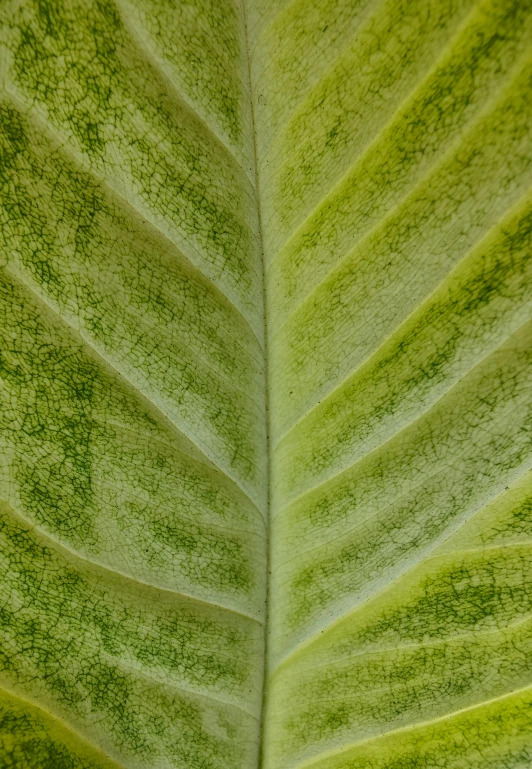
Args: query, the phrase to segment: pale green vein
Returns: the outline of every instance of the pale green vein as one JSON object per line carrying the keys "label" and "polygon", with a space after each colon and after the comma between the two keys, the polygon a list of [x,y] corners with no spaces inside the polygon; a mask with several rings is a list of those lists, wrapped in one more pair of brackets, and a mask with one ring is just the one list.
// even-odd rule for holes
{"label": "pale green vein", "polygon": [[[292,315],[304,305],[310,295],[314,293],[341,264],[345,262],[354,249],[370,235],[382,227],[384,223],[396,213],[406,201],[416,193],[431,176],[455,154],[463,142],[466,133],[471,133],[480,122],[495,107],[503,92],[509,88],[517,77],[524,63],[531,57],[527,51],[513,67],[507,79],[495,90],[478,111],[462,129],[457,137],[441,155],[436,154],[427,167],[426,171],[405,194],[398,198],[384,216],[353,245],[349,249],[344,255],[339,257],[326,275],[314,286],[309,294],[295,307],[277,330],[275,335],[284,327]],[[347,170],[297,227],[274,256],[267,268],[268,272],[314,216],[331,201],[345,182],[352,176],[354,170],[375,148],[382,140],[384,134],[392,128],[397,118],[417,96],[417,92],[424,85],[424,81],[418,84],[396,111],[381,130],[372,140],[360,155],[355,158]],[[440,61],[434,70],[441,66]],[[431,70],[426,79],[433,74]]]}
{"label": "pale green vein", "polygon": [[[356,692],[349,696],[333,697],[313,697],[312,702],[312,706],[321,705],[327,703],[343,701],[348,703],[355,702],[360,698],[360,693]],[[421,684],[426,680],[422,672],[420,676],[411,678],[406,681],[394,683],[394,691],[408,690],[410,686],[414,685]],[[364,695],[373,694],[371,695],[386,693],[390,693],[390,688],[387,684],[380,686],[368,686],[364,688]],[[276,715],[282,715],[293,712],[292,708],[280,708],[276,710]],[[415,721],[410,724],[415,725]]]}
{"label": "pale green vein", "polygon": [[168,677],[164,678],[163,675],[159,678],[146,672],[138,666],[118,661],[111,655],[107,654],[102,654],[102,658],[106,659],[112,662],[114,666],[147,681],[152,682],[158,685],[162,685],[166,688],[188,695],[192,698],[204,699],[229,708],[234,709],[256,721],[259,720],[259,716],[232,702],[215,696],[199,690],[195,690],[185,687],[180,682],[179,684],[169,681]]}
{"label": "pale green vein", "polygon": [[436,648],[486,637],[496,637],[514,629],[524,626],[532,620],[532,613],[521,619],[493,630],[477,631],[459,634],[453,634],[441,639],[437,639],[406,644],[395,644],[391,646],[374,646],[365,650],[334,659],[332,662],[312,663],[311,668],[301,668],[282,670],[278,667],[271,675],[272,679],[282,671],[283,680],[302,675],[302,672],[313,671],[325,668],[331,669],[349,663],[353,660],[365,657],[380,656],[385,654],[424,648]]}
{"label": "pale green vein", "polygon": [[[343,44],[342,50],[339,50],[337,55],[324,72],[312,85],[307,91],[301,90],[303,96],[294,106],[294,110],[290,114],[286,116],[285,125],[290,121],[292,117],[297,111],[301,103],[303,103],[314,88],[320,84],[335,67],[341,58],[354,42],[358,33],[357,29],[351,37]],[[277,22],[280,17],[288,13],[297,0],[292,0],[287,6],[286,5],[263,31],[256,42],[258,47],[262,38],[271,26]],[[380,6],[384,4],[387,0],[374,0],[374,2],[369,4],[363,19],[371,18],[371,12],[380,9]],[[264,69],[256,73],[255,79],[259,80],[260,76],[264,74]],[[280,124],[278,133],[282,133],[284,125]],[[270,153],[268,152],[265,157]]]}
{"label": "pale green vein", "polygon": [[[450,528],[419,552],[417,556],[405,563],[401,570],[397,571],[389,582],[377,587],[377,589],[361,598],[325,624],[318,627],[303,640],[296,644],[281,660],[273,671],[272,675],[296,656],[303,652],[319,639],[350,617],[356,614],[369,604],[381,596],[406,577],[422,564],[431,560],[431,554],[448,539],[459,531],[468,523],[482,510],[494,501],[501,493],[501,491],[491,496],[479,509],[474,509],[467,515],[462,516],[457,525]],[[377,513],[381,513],[403,497],[411,494],[412,490],[423,486],[430,477],[448,472],[453,463],[439,468],[437,472],[424,478],[420,483],[409,488],[406,492],[395,498]],[[364,524],[374,516],[370,516],[364,522],[341,533],[336,539],[343,538]],[[523,468],[515,482],[531,469],[532,463]],[[335,541],[330,539],[327,543],[320,544],[320,547]],[[498,422],[508,417],[504,414]],[[517,542],[512,545],[517,547],[521,544]],[[440,558],[444,558],[448,554],[442,554]],[[459,456],[456,461],[460,461]]]}
{"label": "pale green vein", "polygon": [[[452,34],[449,40],[445,42],[441,51],[429,68],[426,70],[423,76],[406,94],[397,107],[390,120],[386,122],[379,132],[376,136],[380,137],[389,124],[394,121],[415,92],[422,86],[439,66],[448,54],[448,48],[451,48],[470,22],[470,17],[478,10],[478,5],[474,5]],[[337,65],[339,60],[343,54],[341,54],[323,74],[307,95],[305,101],[309,99],[315,91],[319,88],[321,83],[330,75]],[[321,199],[309,215],[305,215],[305,221],[322,205],[324,198]],[[272,143],[268,151],[265,155],[263,160],[265,160],[275,148],[277,140]],[[273,178],[281,173],[289,159],[281,167],[277,169],[272,177]],[[303,105],[300,105],[298,110],[293,113],[292,120],[301,109]],[[281,248],[283,250],[288,240],[287,239]],[[340,182],[344,179],[345,175],[341,175]],[[378,6],[375,16],[380,10],[380,6]],[[282,134],[281,132],[278,140],[280,143]],[[287,238],[292,239],[293,232]],[[335,181],[333,189],[338,185]],[[327,192],[325,197],[328,197],[330,191]],[[357,31],[354,36],[355,40],[358,33]],[[294,231],[299,228],[299,225]]]}
{"label": "pale green vein", "polygon": [[[355,531],[365,526],[399,501],[412,494],[412,492],[424,486],[426,482],[447,472],[454,465],[450,464],[443,467],[438,466],[437,470],[423,477],[421,481],[412,485],[403,493],[395,497],[387,504],[384,507],[377,510],[370,516],[361,521],[357,524],[343,531],[335,537],[325,540],[314,546],[305,550],[300,551],[295,555],[288,559],[279,563],[277,567],[279,571],[283,570],[286,565],[322,548],[342,539],[351,534]],[[444,533],[436,542],[435,547],[442,545],[464,525],[469,522],[497,499],[507,493],[505,488],[491,497],[455,530],[453,530],[449,533]],[[526,467],[515,481],[518,482],[532,467],[532,463],[530,468]],[[427,558],[421,560],[430,560],[430,556]]]}
{"label": "pale green vein", "polygon": [[431,725],[447,721],[464,713],[474,711],[515,696],[532,690],[532,685],[528,685],[493,698],[487,699],[469,706],[452,711],[436,718],[407,725],[396,729],[392,729],[370,737],[330,751],[324,751],[311,759],[292,765],[303,769],[318,763],[329,757],[342,754],[369,743],[398,734],[422,729]]}
{"label": "pale green vein", "polygon": [[[257,38],[255,42],[255,46],[257,49],[260,45],[260,42],[262,38],[271,26],[290,8],[299,0],[289,0],[268,22],[264,27]],[[253,55],[253,51],[248,47],[249,54],[248,59],[251,63]]]}
{"label": "pale green vein", "polygon": [[[261,413],[260,404],[257,403],[256,394],[236,384],[234,379],[229,378],[227,374],[216,368],[205,356],[198,345],[194,350],[195,359],[199,361],[214,374],[216,378],[225,383],[228,388],[234,392],[239,393],[250,403],[259,414]],[[148,323],[145,317],[143,317],[143,322],[147,328],[155,335],[157,328],[156,323]],[[18,277],[22,280],[21,276]]]}
{"label": "pale green vein", "polygon": [[127,769],[127,768],[105,753],[100,746],[94,743],[57,715],[52,713],[45,707],[37,701],[25,695],[24,696],[1,683],[0,689],[14,699],[18,700],[23,703],[39,710],[46,716],[55,721],[66,731],[73,735],[79,742],[84,743],[97,753],[104,757],[106,761],[114,764],[117,769]]}
{"label": "pale green vein", "polygon": [[[354,252],[364,247],[364,243],[369,243],[372,237],[396,216],[399,210],[410,200],[415,198],[421,188],[456,152],[465,139],[463,133],[437,161],[434,165],[429,168],[429,172],[418,181],[405,197],[399,199],[397,203],[371,228],[367,231],[359,241],[342,256],[304,298],[290,313],[276,330],[273,336],[272,341],[281,333],[295,315],[317,295],[322,287],[331,277],[335,273],[339,272]],[[459,260],[462,261],[508,216],[528,197],[530,191],[528,191],[509,208],[502,213],[500,217],[468,250]],[[495,105],[503,92],[510,87],[513,81],[502,86],[493,100],[488,102],[469,127],[468,132],[474,130],[476,126]],[[524,64],[530,58],[528,54],[520,60],[513,73],[517,77]],[[435,292],[440,284],[425,298],[429,298]],[[355,372],[351,372],[342,381],[339,386]],[[367,324],[371,322],[373,316],[367,320]],[[416,307],[411,314],[417,311]],[[329,393],[324,397],[329,397]],[[286,432],[290,432],[291,428]]]}
{"label": "pale green vein", "polygon": [[[219,287],[214,280],[205,273],[202,268],[192,256],[184,252],[181,245],[179,245],[154,222],[137,209],[131,202],[104,177],[97,174],[83,159],[79,153],[57,133],[47,120],[36,114],[34,109],[30,108],[19,96],[5,87],[1,92],[7,95],[15,107],[26,115],[31,113],[32,121],[50,136],[63,154],[98,182],[102,188],[112,193],[113,197],[122,204],[128,214],[132,214],[142,223],[149,226],[158,237],[178,255],[178,262],[193,267],[208,285],[227,302],[242,320],[252,333],[260,348],[263,349],[263,343],[250,321],[232,298]],[[242,347],[236,335],[233,340],[237,346]],[[241,222],[246,228],[248,223]]]}
{"label": "pale green vein", "polygon": [[[402,493],[395,497],[383,507],[377,510],[372,514],[355,525],[347,529],[343,530],[336,536],[323,541],[312,547],[298,552],[290,558],[278,564],[278,570],[282,571],[286,565],[299,559],[311,552],[314,552],[333,543],[342,539],[357,530],[365,526],[374,519],[406,497],[410,496],[413,492],[422,487],[430,480],[448,471],[448,466],[442,467],[438,465],[437,469],[425,476],[417,483],[411,485]],[[291,503],[280,510],[278,514],[291,507]],[[301,498],[296,498],[293,503],[298,502]]]}
{"label": "pale green vein", "polygon": [[[267,159],[282,141],[283,133],[286,127],[297,115],[302,108],[306,101],[310,100],[314,92],[319,89],[321,84],[335,69],[339,62],[346,53],[359,33],[358,28],[350,39],[345,45],[335,58],[308,91],[304,92],[304,97],[294,106],[294,110],[286,117],[284,125],[279,126],[277,136],[272,140],[268,149],[260,161],[268,163]],[[370,21],[373,17],[377,16],[386,0],[378,0],[369,8],[375,12],[369,13],[363,18],[366,22]],[[281,174],[284,165],[276,170],[275,175]],[[282,9],[281,13],[284,13],[286,9]]]}
{"label": "pale green vein", "polygon": [[[382,442],[376,445],[372,449],[332,474],[319,483],[311,487],[289,501],[275,512],[275,518],[299,501],[320,489],[321,490],[345,474],[352,471],[369,457],[376,454],[418,422],[423,419],[444,400],[453,394],[454,390],[463,385],[465,381],[511,339],[523,330],[530,322],[530,317],[516,328],[512,330],[511,334],[493,348],[483,357],[475,361],[475,364],[425,409],[420,410],[415,417],[402,426],[399,430],[389,436]],[[349,532],[343,532],[342,536]],[[333,390],[328,397],[334,393]],[[413,486],[410,490],[417,488]],[[382,348],[378,347],[377,352]],[[321,543],[318,547],[326,543]]]}
{"label": "pale green vein", "polygon": [[[518,541],[504,542],[472,548],[461,548],[453,549],[443,553],[434,553],[426,559],[427,562],[446,558],[457,555],[482,553],[487,552],[495,552],[501,550],[523,547],[532,547],[532,540],[516,540]],[[476,515],[486,508],[487,504],[474,513]],[[492,504],[496,497],[488,503]],[[502,496],[503,492],[496,496]],[[475,517],[473,515],[470,520]]]}
{"label": "pale green vein", "polygon": [[38,533],[52,544],[54,549],[66,554],[92,566],[96,567],[105,573],[117,575],[130,582],[139,584],[150,589],[180,598],[190,600],[208,607],[229,612],[261,625],[262,621],[254,616],[225,605],[219,604],[213,601],[200,598],[192,594],[178,591],[141,580],[134,576],[110,567],[96,560],[92,559],[59,541],[47,531],[27,518],[12,506],[9,502],[7,506],[14,517]]}
{"label": "pale green vein", "polygon": [[[262,535],[255,531],[247,529],[240,529],[229,527],[209,521],[208,524],[209,529],[213,529],[219,531],[229,533],[245,534],[249,537],[262,541],[265,539]],[[187,521],[193,524],[197,524],[198,520],[183,514],[182,509],[179,509],[179,521]],[[112,483],[106,478],[101,484],[107,488],[115,488],[119,493],[122,489],[121,485]],[[220,559],[218,560],[232,566],[233,562],[229,559]],[[261,522],[265,522],[262,516],[258,513]],[[143,498],[139,494],[139,499]],[[0,387],[2,387],[1,382]]]}
{"label": "pale green vein", "polygon": [[[389,333],[372,353],[352,370],[339,382],[335,384],[333,389],[326,396],[322,396],[283,433],[272,448],[273,453],[284,440],[310,416],[316,412],[325,408],[329,400],[333,398],[337,392],[349,382],[354,380],[364,368],[369,368],[374,361],[376,361],[392,337],[397,334],[410,323],[414,316],[421,315],[423,311],[430,303],[432,299],[453,276],[459,272],[463,264],[475,250],[479,248],[507,223],[516,209],[527,203],[531,192],[527,191],[525,195],[515,202],[508,210],[503,213],[498,221],[487,231],[481,237],[460,259],[444,277],[433,289],[401,322],[398,326]],[[412,421],[421,416],[429,410],[449,392],[449,388],[443,392],[439,399],[431,404],[427,409],[419,411]],[[390,440],[398,433],[393,433],[385,442],[378,444],[377,448]],[[468,375],[469,371],[462,376],[462,378]],[[406,429],[407,424],[401,429]]]}
{"label": "pale green vein", "polygon": [[81,332],[61,315],[39,292],[20,276],[12,270],[5,266],[4,271],[17,281],[66,327],[78,341],[89,348],[99,364],[108,367],[127,384],[128,388],[143,400],[147,400],[160,421],[164,424],[169,424],[176,431],[178,439],[181,434],[214,464],[217,471],[233,482],[260,513],[260,509],[257,504],[240,484],[238,480],[216,463],[201,446],[201,442],[174,423],[154,401],[143,393],[141,389],[135,384],[108,359],[104,351],[100,351],[91,340],[85,339]]}
{"label": "pale green vein", "polygon": [[92,419],[104,425],[106,424],[117,428],[144,440],[149,443],[154,443],[158,445],[163,446],[169,450],[178,454],[202,466],[211,470],[218,471],[219,469],[204,455],[199,456],[199,449],[192,444],[190,446],[198,451],[198,456],[191,452],[189,453],[165,441],[161,438],[142,433],[132,427],[107,418],[104,420],[93,415]]}
{"label": "pale green vein", "polygon": [[[270,27],[274,25],[278,19],[294,5],[299,1],[297,0],[289,0],[268,22],[259,35],[256,40],[255,47],[259,47],[262,38],[266,33]],[[252,58],[252,53],[250,50],[250,61]]]}
{"label": "pale green vein", "polygon": [[167,88],[170,95],[183,104],[193,113],[201,124],[205,126],[210,134],[228,155],[245,176],[253,188],[253,178],[239,161],[234,151],[229,145],[216,131],[203,115],[201,115],[198,109],[172,81],[163,63],[152,49],[134,20],[134,15],[126,0],[114,0],[122,21],[136,43],[139,51],[153,68],[157,71]]}

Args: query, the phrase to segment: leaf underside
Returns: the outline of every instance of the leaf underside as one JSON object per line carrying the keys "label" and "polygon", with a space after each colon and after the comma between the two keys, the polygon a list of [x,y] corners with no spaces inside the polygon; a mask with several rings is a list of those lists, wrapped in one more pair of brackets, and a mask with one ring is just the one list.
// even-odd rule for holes
{"label": "leaf underside", "polygon": [[532,765],[532,138],[532,3],[527,0],[125,0],[5,0],[0,6],[0,442],[0,768],[5,769],[523,769]]}

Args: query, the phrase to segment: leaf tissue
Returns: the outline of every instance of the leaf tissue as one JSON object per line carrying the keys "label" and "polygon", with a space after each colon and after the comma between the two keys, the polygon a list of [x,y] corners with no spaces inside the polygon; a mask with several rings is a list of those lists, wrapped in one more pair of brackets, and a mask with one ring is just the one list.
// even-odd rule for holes
{"label": "leaf tissue", "polygon": [[0,13],[0,769],[528,769],[532,759],[532,0],[1,0]]}

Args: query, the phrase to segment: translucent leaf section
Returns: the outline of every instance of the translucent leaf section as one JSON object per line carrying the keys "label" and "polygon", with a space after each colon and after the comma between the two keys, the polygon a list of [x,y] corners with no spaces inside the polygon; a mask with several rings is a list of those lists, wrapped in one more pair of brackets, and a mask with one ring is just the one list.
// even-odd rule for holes
{"label": "translucent leaf section", "polygon": [[310,2],[295,0],[255,11],[258,34],[251,59],[267,281],[271,431],[270,588],[267,689],[263,760],[265,769],[523,769],[532,763],[531,668],[532,629],[531,564],[532,213],[531,60],[532,8],[529,2]]}
{"label": "translucent leaf section", "polygon": [[0,274],[0,573],[0,765],[10,767],[63,769],[250,769],[258,764],[266,581],[266,441],[262,267],[255,186],[245,23],[241,9],[233,3],[37,2],[22,0],[1,5],[0,182],[1,265]]}

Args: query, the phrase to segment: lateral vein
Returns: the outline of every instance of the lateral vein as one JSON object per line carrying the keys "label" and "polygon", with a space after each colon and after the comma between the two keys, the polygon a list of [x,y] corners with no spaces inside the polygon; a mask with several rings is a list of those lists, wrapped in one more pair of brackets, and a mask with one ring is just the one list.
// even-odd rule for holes
{"label": "lateral vein", "polygon": [[20,275],[8,267],[3,267],[4,271],[17,281],[50,312],[66,326],[78,341],[90,349],[96,360],[101,365],[108,366],[115,374],[125,381],[129,388],[134,391],[137,396],[148,402],[150,407],[155,413],[158,419],[163,425],[167,423],[176,433],[179,438],[182,434],[193,445],[197,448],[199,452],[207,457],[217,471],[233,482],[255,507],[260,510],[255,502],[237,480],[210,458],[202,448],[197,440],[174,423],[154,401],[150,398],[106,357],[103,353],[98,350],[91,341],[86,339],[77,328],[69,322],[33,287]]}
{"label": "lateral vein", "polygon": [[14,517],[22,522],[36,531],[44,538],[50,541],[55,549],[59,550],[80,561],[96,567],[106,573],[117,575],[122,578],[132,582],[137,583],[153,590],[178,597],[178,598],[192,601],[215,609],[229,612],[262,625],[262,621],[253,616],[230,607],[197,597],[197,596],[147,582],[131,575],[108,566],[96,560],[89,558],[85,555],[59,541],[47,531],[36,525],[8,503],[8,507]]}

